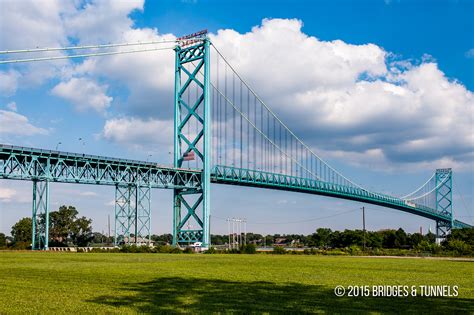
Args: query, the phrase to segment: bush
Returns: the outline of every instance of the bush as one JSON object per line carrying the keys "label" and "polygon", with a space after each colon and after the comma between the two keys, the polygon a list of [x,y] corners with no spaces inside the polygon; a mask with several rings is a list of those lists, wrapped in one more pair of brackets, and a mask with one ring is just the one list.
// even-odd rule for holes
{"label": "bush", "polygon": [[469,255],[473,253],[471,246],[464,241],[455,239],[453,239],[448,241],[445,248],[451,251],[456,255]]}
{"label": "bush", "polygon": [[363,252],[362,251],[359,246],[355,245],[353,245],[348,248],[348,252],[352,255],[359,255]]}
{"label": "bush", "polygon": [[302,255],[305,253],[302,251],[296,250],[292,250],[288,252],[291,253],[293,255]]}
{"label": "bush", "polygon": [[422,240],[419,244],[415,246],[415,250],[419,251],[420,252],[428,252],[433,254],[437,254],[441,252],[441,246],[437,245],[439,244],[429,242],[425,240]]}
{"label": "bush", "polygon": [[271,253],[276,254],[286,254],[286,249],[280,246],[276,246],[273,248],[273,252]]}
{"label": "bush", "polygon": [[246,244],[241,247],[241,253],[250,254],[255,254],[256,252],[256,248],[255,244]]}
{"label": "bush", "polygon": [[210,247],[207,251],[204,252],[204,254],[215,254],[219,252],[213,247]]}
{"label": "bush", "polygon": [[335,256],[344,255],[348,255],[348,253],[342,250],[336,249],[332,250],[328,250],[323,252],[324,255],[331,255]]}
{"label": "bush", "polygon": [[171,251],[169,252],[172,253],[177,254],[181,254],[183,252],[180,248],[176,247],[172,247]]}
{"label": "bush", "polygon": [[156,251],[151,247],[147,246],[126,245],[123,245],[120,249],[120,252],[125,253],[152,253]]}
{"label": "bush", "polygon": [[309,249],[305,249],[303,252],[303,254],[308,255],[314,255],[321,254],[322,252],[322,251],[315,248],[311,248]]}
{"label": "bush", "polygon": [[182,252],[186,254],[193,254],[194,252],[193,248],[189,247],[186,247]]}
{"label": "bush", "polygon": [[18,242],[15,242],[12,248],[12,249],[17,250],[24,250],[31,249],[31,244],[28,242],[20,241],[16,241]]}
{"label": "bush", "polygon": [[169,245],[159,245],[155,247],[155,252],[160,253],[173,253],[173,249],[175,248]]}

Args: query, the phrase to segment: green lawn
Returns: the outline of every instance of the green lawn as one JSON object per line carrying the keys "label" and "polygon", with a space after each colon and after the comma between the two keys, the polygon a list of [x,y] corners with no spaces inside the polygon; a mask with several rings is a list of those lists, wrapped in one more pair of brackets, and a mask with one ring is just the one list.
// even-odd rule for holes
{"label": "green lawn", "polygon": [[[134,313],[138,312],[199,313],[228,312],[239,313],[312,312],[332,312],[346,313],[350,311],[377,312],[400,311],[448,313],[463,311],[467,313],[474,313],[474,262],[439,260],[339,257],[320,256],[272,255],[124,254],[60,253],[28,252],[0,252],[0,314],[9,313]],[[335,285],[369,285],[373,284],[394,285],[459,285],[459,297],[410,298],[336,297],[333,292]]]}

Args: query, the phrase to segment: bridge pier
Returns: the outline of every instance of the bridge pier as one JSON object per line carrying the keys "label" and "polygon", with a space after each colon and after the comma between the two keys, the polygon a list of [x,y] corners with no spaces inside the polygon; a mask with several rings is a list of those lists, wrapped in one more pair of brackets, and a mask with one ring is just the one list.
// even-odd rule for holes
{"label": "bridge pier", "polygon": [[[137,184],[129,184],[127,185],[116,185],[115,194],[115,224],[114,243],[116,246],[123,243],[128,244],[138,244],[141,237],[142,241],[146,238],[148,244],[150,240],[151,210],[151,190],[150,186],[141,186]],[[133,241],[131,235],[135,235]]]}
{"label": "bridge pier", "polygon": [[32,214],[32,250],[48,250],[49,242],[49,180],[43,181],[35,179],[33,181],[33,191]]}

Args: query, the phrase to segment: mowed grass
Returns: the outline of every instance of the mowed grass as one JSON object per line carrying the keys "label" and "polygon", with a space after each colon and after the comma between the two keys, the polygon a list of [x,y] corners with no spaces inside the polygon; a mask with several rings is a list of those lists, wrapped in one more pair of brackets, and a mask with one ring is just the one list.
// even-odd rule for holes
{"label": "mowed grass", "polygon": [[[141,312],[164,313],[303,313],[328,313],[369,312],[402,312],[443,313],[474,312],[474,262],[424,259],[406,259],[276,255],[120,254],[62,253],[33,252],[0,252],[0,313],[66,313],[71,314],[94,313],[134,313]],[[333,290],[336,285],[459,285],[459,297],[408,298],[336,297]]]}

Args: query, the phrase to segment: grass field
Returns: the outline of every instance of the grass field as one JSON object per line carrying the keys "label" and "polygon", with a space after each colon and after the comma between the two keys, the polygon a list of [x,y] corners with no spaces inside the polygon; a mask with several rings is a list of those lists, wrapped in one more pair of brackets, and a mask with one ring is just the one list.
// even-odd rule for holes
{"label": "grass field", "polygon": [[[351,311],[374,312],[401,312],[407,311],[429,313],[474,312],[474,262],[441,260],[281,255],[205,255],[165,254],[111,254],[20,252],[0,252],[0,313],[124,313],[148,312],[185,313],[245,313],[308,312],[313,313],[330,312],[346,313]],[[335,285],[459,285],[459,297],[408,298],[336,297],[333,292]]]}

